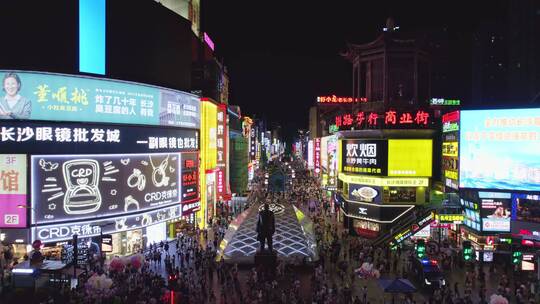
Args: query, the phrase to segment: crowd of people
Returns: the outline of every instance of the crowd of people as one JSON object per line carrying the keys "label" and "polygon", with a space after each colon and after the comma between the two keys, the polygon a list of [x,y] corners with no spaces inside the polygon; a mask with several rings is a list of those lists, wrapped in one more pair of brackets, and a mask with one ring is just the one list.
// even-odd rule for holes
{"label": "crowd of people", "polygon": [[[433,257],[445,262],[443,267],[450,272],[464,273],[464,281],[455,280],[429,293],[403,294],[393,298],[385,297],[381,291],[374,291],[373,285],[380,276],[415,279],[411,274],[411,263],[414,251],[399,247],[393,251],[387,246],[374,247],[369,240],[354,236],[338,221],[338,208],[323,194],[319,180],[298,161],[287,163],[273,161],[269,165],[284,172],[294,170],[296,176],[283,192],[268,193],[265,181],[269,169],[255,171],[255,177],[245,210],[252,204],[277,202],[294,204],[310,217],[313,223],[318,249],[319,260],[311,267],[299,266],[279,261],[275,273],[268,276],[259,268],[245,268],[216,259],[219,246],[234,215],[226,213],[209,220],[209,230],[201,230],[194,226],[177,235],[176,239],[149,245],[142,253],[145,261],[141,265],[127,263],[125,267],[117,268],[105,263],[94,263],[86,275],[80,276],[78,286],[72,289],[67,284],[36,294],[37,303],[133,303],[137,304],[172,303],[205,303],[218,304],[241,303],[315,303],[319,304],[360,303],[431,303],[452,304],[489,303],[488,295],[493,293],[519,304],[535,303],[536,289],[533,281],[510,280],[508,269],[499,268],[494,264],[487,270],[482,266],[473,267],[464,264],[456,252],[440,250]],[[95,286],[96,278],[103,278],[102,284],[111,284],[106,288]],[[25,296],[14,292],[13,297],[1,298],[9,300],[21,299]]]}

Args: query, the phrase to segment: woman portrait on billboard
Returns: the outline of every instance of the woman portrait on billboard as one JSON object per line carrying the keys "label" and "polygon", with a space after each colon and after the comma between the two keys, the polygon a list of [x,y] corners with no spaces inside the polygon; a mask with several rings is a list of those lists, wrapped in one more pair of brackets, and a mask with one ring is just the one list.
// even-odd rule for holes
{"label": "woman portrait on billboard", "polygon": [[5,75],[2,82],[2,89],[5,93],[4,97],[0,98],[0,119],[26,119],[30,118],[31,110],[31,102],[27,98],[23,97],[19,94],[21,87],[21,81],[18,75],[15,73],[10,72]]}

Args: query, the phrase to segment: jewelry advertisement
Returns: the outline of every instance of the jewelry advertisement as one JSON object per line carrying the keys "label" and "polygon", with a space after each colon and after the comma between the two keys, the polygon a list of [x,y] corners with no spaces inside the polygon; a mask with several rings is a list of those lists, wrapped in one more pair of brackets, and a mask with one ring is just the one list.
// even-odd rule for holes
{"label": "jewelry advertisement", "polygon": [[32,182],[32,206],[34,211],[32,215],[32,222],[38,224],[98,218],[119,215],[127,215],[180,203],[181,186],[179,182],[181,153],[157,153],[155,154],[121,154],[87,155],[35,155],[31,157]]}

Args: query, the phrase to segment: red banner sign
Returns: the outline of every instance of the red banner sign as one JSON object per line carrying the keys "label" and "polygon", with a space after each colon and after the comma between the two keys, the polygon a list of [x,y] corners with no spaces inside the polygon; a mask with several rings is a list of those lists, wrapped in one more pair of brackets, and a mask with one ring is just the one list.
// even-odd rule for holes
{"label": "red banner sign", "polygon": [[390,110],[383,113],[369,112],[360,111],[355,114],[351,114],[349,113],[336,116],[334,122],[338,128],[350,128],[354,126],[356,128],[401,127],[420,127],[424,128],[430,126],[432,121],[432,118],[430,113],[423,110],[398,112],[394,110]]}

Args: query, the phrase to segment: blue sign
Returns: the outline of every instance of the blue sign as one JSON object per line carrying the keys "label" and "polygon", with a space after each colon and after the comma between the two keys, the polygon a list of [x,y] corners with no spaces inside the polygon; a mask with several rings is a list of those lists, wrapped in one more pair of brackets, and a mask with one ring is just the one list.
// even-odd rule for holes
{"label": "blue sign", "polygon": [[200,124],[200,110],[198,97],[188,93],[166,89],[158,87],[127,82],[97,78],[44,73],[0,71],[3,81],[2,86],[5,95],[0,97],[0,119],[12,119],[115,123],[171,126],[198,129]]}
{"label": "blue sign", "polygon": [[461,111],[460,153],[460,188],[467,188],[511,190],[540,191],[540,108],[533,109],[489,110]]}
{"label": "blue sign", "polygon": [[79,71],[84,72],[105,75],[106,31],[106,0],[79,0]]}

